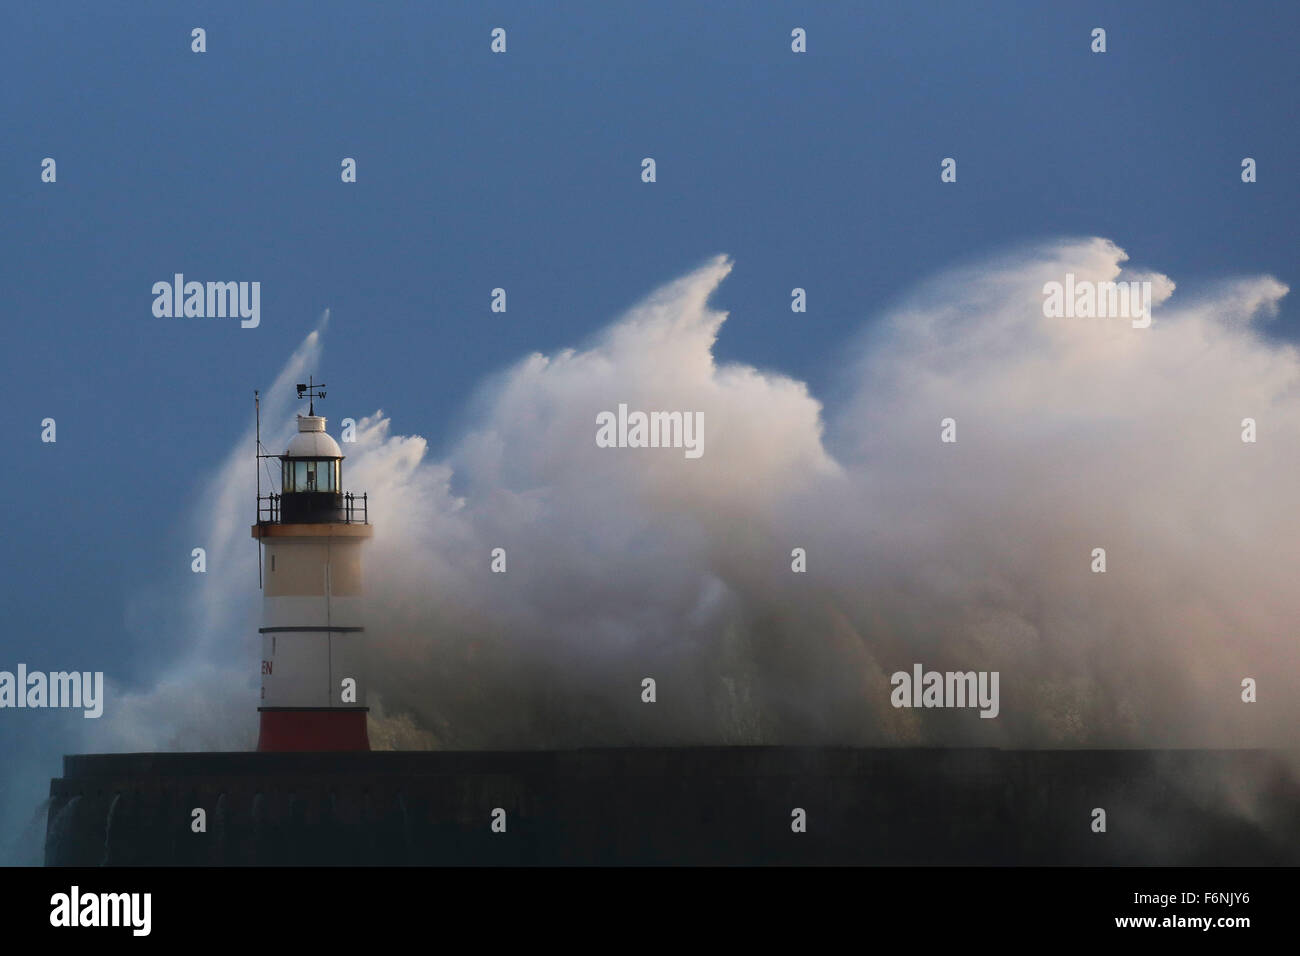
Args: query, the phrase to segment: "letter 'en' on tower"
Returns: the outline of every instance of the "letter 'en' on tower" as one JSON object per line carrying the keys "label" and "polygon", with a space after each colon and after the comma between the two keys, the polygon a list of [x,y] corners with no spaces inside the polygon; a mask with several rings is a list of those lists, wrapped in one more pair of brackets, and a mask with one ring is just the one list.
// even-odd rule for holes
{"label": "letter 'en' on tower", "polygon": [[261,496],[259,483],[257,524],[250,529],[264,552],[260,726],[258,751],[368,751],[361,546],[374,532],[368,521],[368,497],[344,492],[341,448],[325,431],[326,418],[314,415],[314,399],[325,395],[314,382],[298,386],[299,398],[311,396],[308,416],[297,416],[297,432],[282,455],[261,455],[259,420],[259,459],[277,457],[281,464],[281,493]]}

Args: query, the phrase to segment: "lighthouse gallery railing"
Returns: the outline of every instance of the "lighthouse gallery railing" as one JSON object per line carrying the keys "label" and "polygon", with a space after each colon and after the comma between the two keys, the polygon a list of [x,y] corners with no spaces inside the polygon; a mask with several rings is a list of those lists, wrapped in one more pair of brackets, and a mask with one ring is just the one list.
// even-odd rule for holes
{"label": "lighthouse gallery railing", "polygon": [[[335,496],[339,501],[338,518],[342,523],[355,523],[368,524],[368,492],[358,496],[350,492]],[[281,495],[272,493],[258,498],[258,523],[278,523],[282,522],[281,511]]]}

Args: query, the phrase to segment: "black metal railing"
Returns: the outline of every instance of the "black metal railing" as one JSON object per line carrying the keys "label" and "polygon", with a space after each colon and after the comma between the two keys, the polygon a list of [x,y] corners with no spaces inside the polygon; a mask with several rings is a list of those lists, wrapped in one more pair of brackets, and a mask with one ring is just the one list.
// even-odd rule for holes
{"label": "black metal railing", "polygon": [[258,510],[257,523],[278,523],[280,519],[280,494],[270,494],[258,497]]}
{"label": "black metal railing", "polygon": [[[289,509],[291,519],[298,515],[309,513],[323,517],[327,520],[348,523],[368,524],[368,492],[358,496],[352,493],[338,494],[304,492],[289,494],[289,500],[296,506]],[[284,521],[284,495],[272,493],[258,498],[258,523],[280,523]],[[313,503],[304,508],[298,503],[309,501],[308,495],[311,499],[328,497],[333,499],[324,509]]]}
{"label": "black metal railing", "polygon": [[351,493],[346,493],[344,497],[345,505],[344,510],[346,523],[357,523],[368,524],[368,493],[363,493],[359,498]]}

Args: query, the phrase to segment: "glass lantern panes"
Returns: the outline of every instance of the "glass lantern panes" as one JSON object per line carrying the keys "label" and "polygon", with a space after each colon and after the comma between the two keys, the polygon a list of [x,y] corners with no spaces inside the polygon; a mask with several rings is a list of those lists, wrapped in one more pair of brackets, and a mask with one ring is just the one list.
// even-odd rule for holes
{"label": "glass lantern panes", "polygon": [[287,460],[282,463],[282,493],[309,493],[313,492],[336,493],[341,489],[340,472],[340,461],[333,459],[317,459],[315,460]]}

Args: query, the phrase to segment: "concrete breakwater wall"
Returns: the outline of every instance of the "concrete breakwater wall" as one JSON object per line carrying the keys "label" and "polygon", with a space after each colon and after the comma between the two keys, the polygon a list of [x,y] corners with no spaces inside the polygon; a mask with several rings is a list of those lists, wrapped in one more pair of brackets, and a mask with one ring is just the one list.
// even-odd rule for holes
{"label": "concrete breakwater wall", "polygon": [[[46,843],[46,865],[402,865],[845,864],[1300,865],[1300,753],[1251,750],[1044,750],[701,747],[512,752],[190,753],[76,755],[64,757],[64,775],[51,781]],[[1105,811],[1105,832],[1095,832],[1097,808]],[[204,832],[195,832],[196,810],[203,810]]]}

